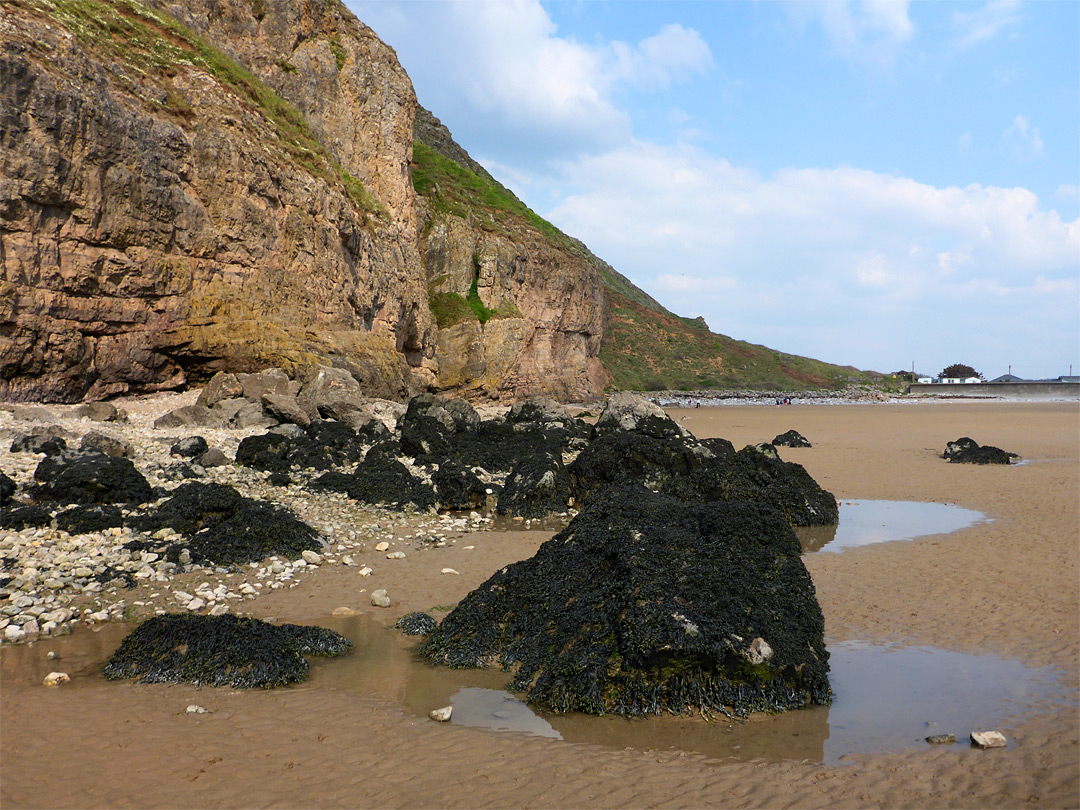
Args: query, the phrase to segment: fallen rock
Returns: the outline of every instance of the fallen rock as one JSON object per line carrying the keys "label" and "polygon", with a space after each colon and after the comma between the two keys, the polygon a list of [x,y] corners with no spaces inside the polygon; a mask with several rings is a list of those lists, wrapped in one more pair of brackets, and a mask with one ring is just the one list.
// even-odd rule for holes
{"label": "fallen rock", "polygon": [[266,393],[260,399],[264,411],[279,422],[295,424],[302,427],[307,427],[312,422],[311,418],[299,404],[296,397],[288,394],[274,393]]}
{"label": "fallen rock", "polygon": [[196,704],[190,704],[186,707],[185,712],[189,714],[203,714],[208,713],[206,709]]}
{"label": "fallen rock", "polygon": [[91,431],[83,436],[79,449],[83,451],[95,451],[118,458],[130,457],[135,454],[130,444],[97,431]]}
{"label": "fallen rock", "polygon": [[0,472],[0,507],[6,506],[18,488],[16,482],[1,471]]}
{"label": "fallen rock", "polygon": [[1005,747],[1007,746],[1007,739],[1001,732],[995,731],[973,731],[970,736],[973,744],[983,749]]}
{"label": "fallen rock", "polygon": [[999,448],[991,446],[981,446],[967,436],[948,443],[942,457],[951,463],[994,464],[1009,464],[1020,457],[1016,454],[1007,452]]}
{"label": "fallen rock", "polygon": [[207,468],[226,466],[232,462],[219,448],[210,448],[202,456],[198,457],[198,462],[202,467]]}
{"label": "fallen rock", "polygon": [[219,402],[224,400],[243,396],[244,390],[235,374],[225,372],[217,372],[199,394],[196,404],[206,409],[211,408]]}
{"label": "fallen rock", "polygon": [[30,433],[16,438],[11,442],[10,452],[15,453],[23,452],[42,453],[48,456],[58,455],[65,451],[67,447],[65,440],[61,437],[45,433]]}
{"label": "fallen rock", "polygon": [[180,439],[170,447],[170,455],[190,459],[195,459],[207,453],[208,447],[206,440],[202,436],[192,435]]}
{"label": "fallen rock", "polygon": [[115,406],[109,403],[100,401],[84,403],[74,410],[77,418],[87,418],[93,421],[103,422],[114,421],[121,421],[126,418],[126,414],[122,414]]}
{"label": "fallen rock", "polygon": [[142,683],[180,683],[241,688],[269,688],[305,680],[309,667],[304,655],[343,655],[353,646],[345,637],[324,628],[289,625],[276,626],[254,618],[240,618],[232,615],[212,616],[167,614],[144,621],[128,635],[103,667],[104,676],[111,680],[135,678]]}
{"label": "fallen rock", "polygon": [[378,589],[373,592],[370,598],[370,601],[373,606],[386,608],[390,607],[391,601],[385,589]]}
{"label": "fallen rock", "polygon": [[831,701],[823,617],[796,537],[781,512],[765,504],[741,502],[684,502],[636,486],[603,491],[560,533],[542,545],[533,558],[503,568],[465,598],[434,630],[421,649],[426,660],[455,667],[478,667],[493,662],[518,667],[510,689],[527,693],[528,701],[548,710],[636,715],[698,708],[732,712],[777,711]]}

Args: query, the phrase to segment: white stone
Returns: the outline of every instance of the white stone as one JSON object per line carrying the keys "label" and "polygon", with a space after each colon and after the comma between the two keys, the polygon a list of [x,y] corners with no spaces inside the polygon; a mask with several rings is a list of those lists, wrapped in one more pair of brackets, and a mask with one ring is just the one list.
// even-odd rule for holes
{"label": "white stone", "polygon": [[375,547],[375,551],[386,551],[389,547],[389,543],[384,541],[379,543]]}
{"label": "white stone", "polygon": [[203,714],[208,713],[206,709],[196,704],[190,704],[186,707],[185,712],[189,714]]}
{"label": "white stone", "polygon": [[43,685],[49,687],[57,687],[62,684],[70,681],[70,677],[67,673],[61,672],[50,672],[43,681]]}
{"label": "white stone", "polygon": [[367,577],[371,575],[372,571],[370,567],[365,566],[359,571],[359,575],[363,577]]}
{"label": "white stone", "polygon": [[406,556],[404,552],[398,551],[394,551],[396,552],[391,552],[386,555],[386,559],[404,559]]}
{"label": "white stone", "polygon": [[1007,743],[1006,737],[1000,732],[996,731],[979,731],[971,733],[971,741],[982,749],[991,748],[1006,747]]}
{"label": "white stone", "polygon": [[373,606],[386,608],[390,607],[391,603],[390,599],[385,589],[378,589],[371,594],[370,601]]}
{"label": "white stone", "polygon": [[179,601],[185,603],[191,601],[194,597],[189,593],[182,591],[178,590],[174,590],[172,593],[175,598]]}
{"label": "white stone", "polygon": [[352,556],[347,554],[342,556],[341,561],[342,565],[351,566],[355,564]]}
{"label": "white stone", "polygon": [[450,721],[452,714],[452,706],[448,706],[441,708],[432,710],[429,714],[429,718],[437,722],[446,722]]}
{"label": "white stone", "polygon": [[348,607],[343,606],[334,609],[331,615],[337,617],[351,617],[357,615],[357,611]]}
{"label": "white stone", "polygon": [[449,574],[458,575],[459,572],[452,568],[447,567],[442,569],[441,572],[443,574]]}
{"label": "white stone", "polygon": [[312,565],[317,565],[321,563],[323,559],[321,555],[311,550],[304,550],[302,553],[302,557],[305,562]]}
{"label": "white stone", "polygon": [[7,626],[4,630],[4,636],[8,641],[15,642],[23,640],[26,636],[26,634],[21,627],[12,624]]}
{"label": "white stone", "polygon": [[751,642],[748,653],[748,657],[751,664],[756,665],[769,660],[773,655],[773,650],[761,637],[755,637]]}
{"label": "white stone", "polygon": [[228,606],[225,604],[217,604],[209,611],[209,615],[214,616],[219,616],[228,613]]}
{"label": "white stone", "polygon": [[206,603],[203,599],[197,597],[192,599],[187,603],[186,608],[190,611],[196,611],[204,607]]}

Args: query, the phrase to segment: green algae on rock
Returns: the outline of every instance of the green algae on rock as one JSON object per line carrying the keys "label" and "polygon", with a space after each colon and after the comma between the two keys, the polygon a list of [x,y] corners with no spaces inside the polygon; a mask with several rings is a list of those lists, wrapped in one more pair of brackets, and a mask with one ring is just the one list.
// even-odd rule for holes
{"label": "green algae on rock", "polygon": [[509,688],[526,692],[529,703],[546,710],[633,715],[698,710],[727,712],[778,711],[831,701],[823,619],[812,582],[801,560],[799,544],[781,512],[765,504],[740,502],[685,502],[638,487],[611,487],[598,494],[566,529],[542,545],[534,557],[503,568],[468,596],[439,624],[420,650],[430,662],[461,668],[497,664],[517,670]]}

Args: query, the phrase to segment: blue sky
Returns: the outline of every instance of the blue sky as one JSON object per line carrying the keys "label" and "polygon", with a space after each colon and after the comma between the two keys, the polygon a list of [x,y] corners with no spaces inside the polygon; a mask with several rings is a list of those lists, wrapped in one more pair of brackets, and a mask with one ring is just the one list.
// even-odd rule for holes
{"label": "blue sky", "polygon": [[1066,0],[779,2],[539,2],[535,0],[346,1],[348,6],[396,50],[423,104],[448,125],[458,142],[530,205],[678,314],[704,317],[714,331],[823,360],[883,371],[912,367],[933,374],[952,362],[966,362],[991,377],[1007,372],[1036,377],[1080,372],[1080,5]]}

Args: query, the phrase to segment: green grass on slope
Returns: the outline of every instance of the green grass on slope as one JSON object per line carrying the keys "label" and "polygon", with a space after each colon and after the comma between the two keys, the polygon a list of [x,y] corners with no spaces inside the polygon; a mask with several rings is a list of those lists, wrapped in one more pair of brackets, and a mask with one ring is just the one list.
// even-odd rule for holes
{"label": "green grass on slope", "polygon": [[609,286],[607,292],[609,309],[600,355],[604,367],[610,376],[609,387],[619,390],[686,390],[709,389],[793,390],[829,389],[870,382],[868,375],[849,367],[842,367],[803,357],[776,352],[766,347],[748,343],[710,332],[701,320],[683,318],[642,305]]}

